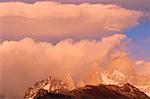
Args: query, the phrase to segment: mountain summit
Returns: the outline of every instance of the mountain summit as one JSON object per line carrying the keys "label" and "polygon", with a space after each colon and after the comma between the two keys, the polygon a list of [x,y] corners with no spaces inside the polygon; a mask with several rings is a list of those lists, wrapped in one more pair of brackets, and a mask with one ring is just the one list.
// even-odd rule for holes
{"label": "mountain summit", "polygon": [[73,99],[90,98],[94,99],[99,98],[115,98],[132,99],[150,99],[147,95],[142,92],[137,88],[128,83],[124,84],[123,86],[111,85],[100,84],[95,86],[93,85],[87,85],[83,87],[76,88],[72,90],[68,89],[70,88],[67,84],[60,80],[58,80],[52,77],[49,77],[48,79],[37,82],[33,87],[28,88],[28,89],[25,94],[25,99],[43,99],[58,98]]}

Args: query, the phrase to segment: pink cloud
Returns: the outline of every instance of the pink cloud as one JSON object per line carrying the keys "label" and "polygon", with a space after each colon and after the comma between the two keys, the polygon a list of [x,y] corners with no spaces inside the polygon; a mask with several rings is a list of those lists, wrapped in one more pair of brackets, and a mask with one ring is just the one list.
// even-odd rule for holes
{"label": "pink cloud", "polygon": [[122,32],[126,29],[136,25],[138,24],[138,20],[142,15],[142,13],[140,12],[135,11],[123,8],[115,5],[91,4],[85,3],[77,5],[73,4],[63,4],[55,2],[37,2],[33,4],[27,4],[19,2],[8,2],[6,3],[0,3],[0,16],[2,25],[0,28],[1,33],[0,31],[2,37],[16,37],[18,36],[23,37],[30,36],[28,37],[33,37],[46,36],[55,38],[56,37],[61,37],[62,39],[68,37],[86,38],[87,37],[99,37],[111,35],[117,32],[118,33]]}
{"label": "pink cloud", "polygon": [[[24,91],[36,81],[40,80],[49,76],[53,76],[57,78],[62,79],[64,78],[66,74],[70,73],[73,77],[73,78],[77,80],[84,79],[87,77],[91,69],[96,62],[98,65],[102,64],[105,59],[105,58],[114,47],[120,44],[121,40],[122,40],[126,37],[125,36],[121,34],[115,34],[115,35],[105,38],[104,37],[101,41],[97,41],[83,40],[76,42],[71,39],[61,41],[55,45],[45,42],[37,42],[30,38],[26,38],[19,41],[5,41],[0,44],[0,68],[1,72],[0,77],[1,92],[0,93],[5,95],[8,96],[23,96]],[[83,71],[84,68],[84,73]]]}

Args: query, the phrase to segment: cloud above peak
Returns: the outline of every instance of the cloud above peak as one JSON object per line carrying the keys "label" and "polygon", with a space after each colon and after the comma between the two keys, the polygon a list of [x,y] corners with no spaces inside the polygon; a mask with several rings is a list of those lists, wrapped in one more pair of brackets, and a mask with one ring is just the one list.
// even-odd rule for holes
{"label": "cloud above peak", "polygon": [[[87,40],[75,41],[71,39],[69,39],[61,41],[54,45],[52,43],[36,41],[31,38],[25,38],[21,40],[17,41],[5,41],[1,43],[0,44],[0,71],[0,88],[1,86],[0,94],[2,94],[8,96],[23,96],[24,91],[36,81],[40,80],[49,76],[53,76],[61,79],[65,78],[64,75],[70,73],[74,78],[79,80],[80,79],[87,77],[92,67],[95,63],[100,64],[104,61],[105,58],[114,47],[119,45],[125,37],[125,35],[121,34],[115,34],[115,35],[108,37],[106,37],[101,40],[95,41],[97,40],[91,40],[93,41]],[[84,68],[84,73],[83,71]]]}
{"label": "cloud above peak", "polygon": [[8,38],[12,39],[13,38],[22,37],[22,38],[27,36],[35,38],[40,37],[38,38],[42,37],[57,38],[64,39],[69,37],[74,38],[86,38],[99,37],[111,35],[117,32],[122,32],[126,29],[136,25],[138,24],[138,20],[142,15],[142,13],[140,12],[135,11],[119,7],[119,6],[114,5],[94,4],[90,4],[86,3],[75,5],[77,4],[63,4],[55,2],[46,1],[44,2],[37,2],[33,4],[27,4],[20,2],[10,2],[0,3],[0,16],[2,25],[0,28],[1,32],[0,33],[3,39],[4,38]]}

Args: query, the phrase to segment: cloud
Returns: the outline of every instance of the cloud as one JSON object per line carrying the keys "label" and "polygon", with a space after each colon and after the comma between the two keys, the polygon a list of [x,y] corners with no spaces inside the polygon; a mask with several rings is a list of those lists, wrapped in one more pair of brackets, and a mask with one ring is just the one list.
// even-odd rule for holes
{"label": "cloud", "polygon": [[18,1],[29,3],[34,3],[38,1],[52,1],[64,3],[71,3],[78,4],[86,2],[91,3],[95,3],[110,4],[114,4],[122,6],[129,9],[139,10],[148,11],[150,12],[150,8],[149,5],[150,1],[148,0],[131,0],[133,1],[129,0],[0,0],[1,1],[3,2]]}
{"label": "cloud", "polygon": [[[137,11],[126,9],[116,5],[92,4],[84,3],[76,5],[77,4],[63,4],[55,2],[38,2],[31,4],[27,4],[20,2],[6,2],[4,3],[0,3],[0,40],[2,41],[0,44],[0,70],[1,68],[0,77],[0,83],[1,87],[0,93],[3,94],[13,96],[23,96],[24,91],[35,82],[47,77],[50,75],[54,76],[58,78],[63,78],[66,74],[70,73],[75,80],[81,80],[80,78],[86,79],[95,63],[101,66],[110,64],[109,68],[120,70],[122,72],[126,73],[131,72],[133,68],[129,58],[125,52],[118,53],[110,58],[109,57],[110,52],[118,46],[125,37],[125,35],[121,34],[125,29],[130,28],[138,24],[138,20],[142,15],[142,13]],[[53,41],[50,43],[46,42],[42,42],[41,39],[50,41]],[[89,40],[89,38],[96,38],[99,40]],[[56,40],[60,41],[55,44],[52,42]],[[19,41],[13,41],[13,39],[17,40]],[[79,41],[75,40],[79,38]],[[40,41],[35,41],[38,39]],[[8,39],[9,41],[5,41]],[[72,39],[65,39],[70,38]]]}
{"label": "cloud", "polygon": [[140,60],[136,62],[137,72],[141,74],[142,75],[148,75],[149,74],[150,76],[150,61],[149,61]]}
{"label": "cloud", "polygon": [[0,29],[1,39],[8,39],[23,38],[27,36],[32,37],[35,39],[37,38],[41,38],[43,37],[51,39],[59,39],[61,40],[67,38],[76,38],[80,39],[85,38],[93,38],[112,35],[112,34],[116,33],[121,32],[126,29],[136,25],[138,24],[138,19],[143,15],[141,14],[143,13],[132,10],[127,9],[114,5],[108,4],[110,5],[98,4],[91,4],[85,3],[77,5],[75,4],[63,4],[55,2],[48,2],[44,1],[46,2],[37,2],[33,4],[27,4],[20,2],[10,2],[0,3],[0,11],[1,25]]}
{"label": "cloud", "polygon": [[[19,41],[5,41],[0,44],[0,68],[1,72],[0,76],[1,80],[1,88],[0,92],[1,94],[5,94],[7,96],[23,96],[24,91],[30,86],[32,86],[35,81],[38,81],[47,77],[51,75],[58,78],[64,78],[64,75],[70,73],[74,79],[79,80],[83,78],[84,79],[89,74],[92,67],[95,63],[99,65],[103,62],[104,62],[105,58],[114,47],[120,44],[120,43],[125,37],[125,35],[121,34],[115,34],[115,35],[108,37],[103,38],[101,41],[97,41],[93,40],[92,41],[88,40],[75,41],[71,39],[69,39],[61,41],[55,45],[51,43],[34,41],[33,39],[29,38],[25,38]],[[84,68],[84,73],[83,71]]]}
{"label": "cloud", "polygon": [[[148,0],[131,0],[133,1],[129,0],[46,0],[49,1],[55,1],[65,3],[76,3],[77,4],[87,2],[91,3],[95,3],[110,4],[115,4],[126,8],[129,9],[139,10],[146,11],[150,12],[150,8],[148,4],[150,3],[150,1]],[[33,2],[40,1],[42,0],[32,0]],[[24,0],[24,2],[28,2],[28,0]]]}

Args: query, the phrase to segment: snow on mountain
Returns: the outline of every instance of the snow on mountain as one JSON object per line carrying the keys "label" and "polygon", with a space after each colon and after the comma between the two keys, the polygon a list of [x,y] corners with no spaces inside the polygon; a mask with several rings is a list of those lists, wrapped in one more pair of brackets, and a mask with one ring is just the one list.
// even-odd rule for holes
{"label": "snow on mountain", "polygon": [[[96,85],[96,86],[100,84],[109,85],[113,85],[122,86],[127,83],[130,83],[135,86],[141,91],[150,96],[150,83],[148,84],[149,83],[144,84],[145,81],[143,80],[149,81],[149,80],[144,78],[142,79],[143,76],[140,76],[141,81],[137,81],[140,79],[136,76],[138,75],[134,75],[133,77],[126,77],[123,73],[116,70],[115,70],[111,73],[110,73],[106,71],[101,71],[100,73],[99,69],[95,68],[94,68],[91,73],[90,83],[85,81],[85,82],[81,80],[77,82],[75,82],[69,73],[68,73],[63,81],[59,80],[56,79],[52,77],[48,77],[47,79],[40,81],[39,81],[32,87],[28,88],[28,89],[25,94],[25,99],[34,99],[34,98],[41,89],[48,91],[43,93],[52,92],[57,93],[61,93],[73,90],[81,87],[85,87],[87,85]],[[133,79],[128,79],[131,78]],[[77,86],[76,84],[77,83]]]}
{"label": "snow on mountain", "polygon": [[25,93],[25,97],[23,98],[28,99],[34,99],[37,94],[37,92],[38,94],[40,90],[43,89],[47,90],[49,92],[59,93],[57,92],[61,93],[69,90],[69,89],[68,85],[63,82],[64,81],[58,80],[52,77],[48,77],[47,79],[40,81],[36,82],[34,86],[33,87],[29,87]]}
{"label": "snow on mountain", "polygon": [[122,85],[126,83],[127,83],[127,79],[124,74],[116,70],[115,71],[114,70],[112,74],[111,74],[107,72],[106,71],[101,73],[102,79],[102,83],[105,84],[118,85]]}
{"label": "snow on mountain", "polygon": [[111,84],[114,85],[118,85],[118,82],[116,82],[109,78],[107,73],[103,72],[105,73],[101,73],[102,79],[102,84],[106,84],[107,85]]}
{"label": "snow on mountain", "polygon": [[[150,98],[138,89],[130,84],[128,83],[120,87],[115,85],[109,85],[99,84],[98,86],[88,85],[87,85],[83,87],[77,88],[71,91],[69,91],[65,93],[59,94],[61,93],[53,93],[49,92],[51,93],[42,94],[36,98],[34,99],[59,99],[57,98],[62,99],[80,99],[84,98],[91,99],[110,99],[114,98],[115,99],[115,98],[120,99],[148,99]],[[45,92],[43,89],[43,93]]]}
{"label": "snow on mountain", "polygon": [[146,85],[148,86],[136,86],[139,90],[143,92],[150,97],[150,85]]}
{"label": "snow on mountain", "polygon": [[[134,78],[129,80],[123,73],[122,73],[116,70],[111,74],[110,74],[107,72],[106,71],[101,73],[102,80],[102,84],[111,85],[116,85],[121,86],[125,84],[126,83],[130,83],[136,86],[139,90],[143,92],[147,95],[150,96],[150,81],[148,85],[147,82],[145,85],[144,83],[150,80],[144,78],[140,78],[145,76],[141,76],[137,78],[138,77],[132,77]],[[135,81],[137,82],[133,81],[136,79],[138,80],[142,80],[140,81]]]}

